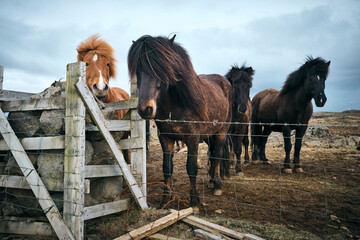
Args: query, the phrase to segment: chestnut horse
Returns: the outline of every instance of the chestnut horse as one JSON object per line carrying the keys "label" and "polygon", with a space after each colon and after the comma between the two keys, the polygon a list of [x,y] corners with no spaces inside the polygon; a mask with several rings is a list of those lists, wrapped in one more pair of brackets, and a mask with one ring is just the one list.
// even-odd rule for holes
{"label": "chestnut horse", "polygon": [[280,91],[273,89],[268,89],[256,94],[252,100],[252,105],[253,109],[252,116],[252,142],[253,148],[252,161],[260,159],[264,163],[268,163],[265,153],[265,147],[268,137],[272,131],[283,132],[285,152],[284,169],[284,173],[292,173],[290,166],[290,159],[291,143],[290,136],[291,130],[296,130],[295,141],[295,147],[293,163],[295,172],[303,172],[300,163],[300,151],[302,143],[302,139],[307,127],[308,122],[312,115],[313,111],[312,99],[314,99],[317,107],[323,107],[327,99],[324,92],[325,86],[325,81],[327,77],[330,63],[319,57],[314,59],[309,55],[306,62],[297,70],[291,73],[288,77]]}
{"label": "chestnut horse", "polygon": [[[77,49],[78,54],[76,60],[85,62],[86,66],[86,83],[88,87],[97,98],[105,103],[115,102],[124,100],[129,99],[129,94],[124,90],[120,88],[116,87],[109,87],[109,82],[110,78],[115,78],[116,74],[116,60],[114,56],[114,51],[112,47],[106,42],[100,39],[97,34],[91,36],[80,44]],[[128,110],[117,110],[115,112],[118,118],[121,120]]]}
{"label": "chestnut horse", "polygon": [[[232,86],[233,94],[232,117],[232,123],[229,131],[227,143],[229,144],[230,148],[235,155],[236,159],[235,171],[235,175],[242,175],[241,152],[242,154],[242,143],[244,146],[245,151],[244,162],[249,164],[249,154],[248,149],[249,143],[249,139],[248,135],[249,125],[251,118],[252,108],[250,100],[250,89],[252,86],[252,78],[255,71],[250,67],[246,67],[244,64],[240,69],[236,64],[227,72],[226,77]],[[230,176],[230,163],[228,159],[224,158],[221,165],[223,169],[221,170],[222,174],[228,177]],[[225,148],[229,146],[224,145]]]}
{"label": "chestnut horse", "polygon": [[210,159],[213,168],[210,172],[214,185],[213,194],[222,195],[220,180],[220,159],[222,155],[222,148],[230,125],[226,122],[231,122],[231,105],[232,99],[231,86],[227,79],[217,74],[205,75],[197,75],[190,60],[188,53],[184,48],[174,41],[175,36],[171,39],[162,36],[154,37],[146,35],[141,37],[132,44],[128,54],[128,64],[129,74],[132,79],[137,78],[137,84],[139,91],[138,112],[143,119],[155,119],[159,132],[159,138],[163,152],[163,170],[165,187],[164,188],[163,207],[168,203],[173,169],[174,144],[176,140],[181,140],[188,146],[188,151],[186,168],[190,181],[190,204],[197,212],[200,204],[198,193],[196,188],[198,144],[201,138],[208,142],[210,153]]}

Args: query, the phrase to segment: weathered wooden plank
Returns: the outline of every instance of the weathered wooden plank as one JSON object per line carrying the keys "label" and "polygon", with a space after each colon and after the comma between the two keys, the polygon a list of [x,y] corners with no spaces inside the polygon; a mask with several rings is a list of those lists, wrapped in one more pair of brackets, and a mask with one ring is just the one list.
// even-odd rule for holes
{"label": "weathered wooden plank", "polygon": [[119,165],[86,165],[85,168],[85,178],[89,178],[108,177],[121,176],[123,175]]}
{"label": "weathered wooden plank", "polygon": [[80,240],[84,238],[84,220],[83,216],[84,202],[85,156],[85,107],[76,89],[75,84],[80,78],[80,82],[85,82],[86,78],[85,62],[78,62],[67,65],[66,88],[66,106],[65,129],[65,148],[64,171],[64,218],[68,227],[69,227],[77,240]]}
{"label": "weathered wooden plank", "polygon": [[105,108],[100,111],[104,112],[111,112],[117,110],[132,109],[136,109],[137,107],[138,99],[137,97],[135,98],[131,98],[126,100],[115,102],[109,103],[105,103]]}
{"label": "weathered wooden plank", "polygon": [[[130,120],[107,120],[106,122],[105,120],[105,125],[106,125],[109,131],[130,131]],[[87,123],[86,126],[86,131],[99,131],[97,127],[94,125]]]}
{"label": "weathered wooden plank", "polygon": [[14,132],[9,123],[5,117],[3,112],[0,107],[0,131],[3,137],[12,153],[12,154],[23,173],[34,194],[52,226],[57,235],[61,239],[75,239],[69,229],[64,222],[56,206],[49,193],[46,189],[43,183],[38,174],[24,150],[20,142],[16,136]]}
{"label": "weathered wooden plank", "polygon": [[[181,221],[194,226],[216,234],[216,232],[227,236],[236,239],[246,239],[259,240],[263,240],[263,239],[254,235],[241,233],[235,231],[227,228],[196,217],[194,216],[188,216],[190,217],[183,218]],[[175,212],[177,211],[173,210],[171,210]]]}
{"label": "weathered wooden plank", "polygon": [[226,239],[221,236],[216,234],[210,233],[201,229],[195,229],[194,231],[196,236],[200,239],[213,240],[224,240]]}
{"label": "weathered wooden plank", "polygon": [[[142,149],[144,145],[143,144],[143,139],[139,137],[132,137],[128,139],[121,139],[118,144],[121,149]],[[137,174],[139,174],[142,172],[140,171],[136,171]]]}
{"label": "weathered wooden plank", "polygon": [[111,150],[118,162],[123,173],[123,175],[128,184],[131,191],[136,201],[142,209],[146,209],[148,207],[143,195],[139,187],[132,174],[125,161],[122,153],[119,149],[117,144],[109,131],[106,127],[104,120],[99,108],[92,95],[90,91],[87,87],[84,81],[78,81],[76,85],[79,92],[82,98],[84,103],[97,126],[107,142]]}
{"label": "weathered wooden plank", "polygon": [[[147,183],[146,164],[146,148],[145,150],[146,142],[146,132],[145,121],[141,119],[140,115],[138,114],[137,109],[130,110],[132,123],[131,121],[131,137],[139,137],[142,139],[143,149],[131,150],[131,157],[132,161],[131,161],[133,172],[137,174],[141,175],[141,183]],[[136,76],[131,79],[130,93],[131,91],[131,98],[136,99],[139,95],[139,91],[137,87],[137,80]],[[144,195],[147,196],[147,184],[142,184],[141,188]]]}
{"label": "weathered wooden plank", "polygon": [[172,213],[153,222],[142,227],[132,231],[120,237],[113,239],[116,240],[130,240],[130,239],[134,240],[141,239],[154,233],[173,224],[183,218],[188,216],[193,213],[193,209],[190,207],[191,208],[184,209],[180,211]]}
{"label": "weathered wooden plank", "polygon": [[86,207],[84,209],[84,219],[87,220],[99,217],[105,216],[111,214],[116,213],[127,210],[131,203],[130,199],[122,199],[124,200],[120,200],[112,202]]}
{"label": "weathered wooden plank", "polygon": [[[65,137],[63,136],[56,136],[54,137],[36,137],[19,139],[22,145],[25,150],[40,150],[59,149],[64,149],[65,147]],[[4,140],[0,140],[0,151],[4,151],[9,150],[8,146]]]}
{"label": "weathered wooden plank", "polygon": [[45,98],[33,99],[23,100],[9,101],[5,101],[1,103],[1,108],[2,108],[4,112],[23,111],[45,110],[64,109],[65,109],[66,105],[66,101],[65,97],[52,97],[50,98]]}
{"label": "weathered wooden plank", "polygon": [[149,238],[149,239],[154,240],[181,240],[181,239],[173,237],[170,237],[166,235],[156,233],[156,234],[151,235]]}
{"label": "weathered wooden plank", "polygon": [[0,64],[0,93],[3,89],[3,80],[4,70],[4,66],[1,66]]}
{"label": "weathered wooden plank", "polygon": [[31,96],[35,94],[33,93],[23,92],[7,90],[0,90],[0,101],[8,101],[19,100],[30,99]]}
{"label": "weathered wooden plank", "polygon": [[54,231],[52,229],[51,224],[50,224],[46,222],[22,222],[8,221],[0,220],[0,232],[3,233],[12,234],[33,235],[42,235],[47,236],[54,235]]}
{"label": "weathered wooden plank", "polygon": [[[145,150],[146,143],[146,139],[145,120],[142,120],[140,116],[137,111],[138,110],[131,110],[131,134],[132,138],[139,138],[139,149],[133,150],[135,147],[131,148],[131,161],[132,169],[135,174],[143,176],[142,177],[141,182],[146,183],[146,148]],[[142,183],[142,190],[144,195],[147,195],[147,188],[146,190],[147,185]]]}
{"label": "weathered wooden plank", "polygon": [[[12,188],[23,189],[31,189],[25,177],[21,176],[4,175],[0,175],[0,187]],[[47,190],[52,191],[56,191],[61,192],[64,190],[64,186],[62,182],[58,182],[55,186],[45,182],[44,184]],[[84,188],[85,193],[90,193],[90,180],[85,180],[85,190]]]}

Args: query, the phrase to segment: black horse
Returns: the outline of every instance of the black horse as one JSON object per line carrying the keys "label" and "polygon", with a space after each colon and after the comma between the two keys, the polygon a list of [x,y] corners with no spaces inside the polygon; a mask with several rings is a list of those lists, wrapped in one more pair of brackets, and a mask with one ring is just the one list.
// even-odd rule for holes
{"label": "black horse", "polygon": [[324,92],[325,86],[325,81],[327,77],[330,63],[319,57],[314,59],[309,55],[306,62],[297,70],[291,73],[288,77],[280,91],[273,89],[268,89],[256,94],[252,100],[252,105],[253,109],[252,116],[252,141],[253,149],[252,160],[259,160],[268,163],[265,153],[265,147],[268,137],[272,131],[282,132],[283,134],[286,155],[284,163],[284,173],[292,173],[290,166],[290,155],[291,147],[290,134],[291,130],[296,130],[296,136],[294,156],[294,168],[295,172],[303,172],[301,167],[299,158],[303,135],[304,135],[310,118],[313,112],[313,108],[311,100],[314,99],[317,107],[323,107],[327,99]]}
{"label": "black horse", "polygon": [[201,139],[208,139],[210,154],[210,160],[212,164],[211,177],[214,183],[214,195],[222,195],[220,180],[220,161],[222,154],[222,148],[226,138],[226,134],[230,126],[227,122],[231,122],[231,86],[227,79],[217,74],[207,75],[197,75],[193,68],[192,64],[186,50],[174,41],[175,36],[171,39],[164,37],[153,37],[146,35],[141,37],[132,44],[128,54],[128,68],[131,79],[137,78],[137,85],[139,90],[138,111],[141,117],[145,119],[155,118],[159,133],[159,138],[163,152],[163,170],[165,187],[164,192],[163,205],[167,204],[169,198],[171,178],[173,173],[173,164],[174,144],[176,140],[181,140],[188,146],[188,152],[186,168],[190,179],[190,205],[197,211],[200,203],[196,186],[198,145]]}
{"label": "black horse", "polygon": [[227,141],[228,146],[224,144],[224,158],[221,165],[221,175],[229,177],[230,175],[230,164],[229,160],[225,158],[226,148],[230,147],[230,148],[235,154],[236,160],[235,171],[235,175],[242,175],[242,165],[241,161],[242,145],[244,145],[245,152],[244,159],[244,163],[249,163],[249,154],[248,150],[249,142],[248,132],[250,120],[251,120],[252,108],[250,100],[250,89],[252,86],[252,78],[255,72],[251,67],[246,67],[244,64],[241,68],[235,65],[227,72],[226,77],[232,85],[233,93],[232,118],[233,125],[231,124]]}

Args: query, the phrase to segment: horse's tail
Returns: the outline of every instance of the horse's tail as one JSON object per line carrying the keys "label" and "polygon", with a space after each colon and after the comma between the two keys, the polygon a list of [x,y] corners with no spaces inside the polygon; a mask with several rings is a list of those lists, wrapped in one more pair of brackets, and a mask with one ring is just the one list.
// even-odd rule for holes
{"label": "horse's tail", "polygon": [[230,135],[226,135],[226,140],[222,148],[223,157],[222,158],[220,164],[220,175],[221,179],[224,179],[225,175],[226,177],[230,177],[230,168],[231,164],[230,153],[230,146],[231,142]]}

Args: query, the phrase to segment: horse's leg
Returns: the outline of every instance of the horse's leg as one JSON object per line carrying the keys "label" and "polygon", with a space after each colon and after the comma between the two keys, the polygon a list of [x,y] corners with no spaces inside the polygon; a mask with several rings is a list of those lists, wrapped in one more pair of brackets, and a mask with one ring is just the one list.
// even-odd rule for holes
{"label": "horse's leg", "polygon": [[246,164],[250,163],[249,153],[248,149],[249,145],[248,128],[248,125],[246,125],[245,131],[242,143],[243,143],[245,151],[244,162]]}
{"label": "horse's leg", "polygon": [[213,193],[213,194],[218,196],[223,194],[222,193],[221,187],[220,168],[220,161],[222,157],[222,148],[226,140],[226,135],[224,135],[218,134],[220,135],[215,135],[212,139],[213,141],[213,145],[211,144],[213,148],[210,156],[211,166],[213,170],[212,175],[213,173],[212,180],[214,184]]}
{"label": "horse's leg", "polygon": [[283,126],[282,129],[284,141],[284,145],[286,156],[285,155],[284,166],[284,172],[287,173],[292,173],[292,169],[290,167],[290,153],[292,145],[291,142],[290,136],[291,130],[289,126]]}
{"label": "horse's leg", "polygon": [[199,199],[198,193],[196,189],[196,180],[198,171],[197,160],[199,140],[199,136],[197,137],[193,137],[189,140],[186,143],[186,144],[188,148],[187,165],[186,164],[187,171],[190,181],[191,188],[190,189],[190,206],[193,207],[195,213],[199,211],[200,200]]}
{"label": "horse's leg", "polygon": [[252,161],[260,160],[259,159],[259,152],[260,138],[261,140],[260,136],[262,132],[262,127],[263,126],[255,124],[257,125],[252,125],[251,131],[251,135],[252,143],[251,143],[253,148],[252,151]]}
{"label": "horse's leg", "polygon": [[239,176],[243,175],[242,165],[241,162],[242,144],[243,136],[239,135],[235,136],[234,137],[234,150],[236,157],[235,175]]}
{"label": "horse's leg", "polygon": [[229,178],[230,176],[230,172],[231,160],[232,160],[230,155],[231,149],[230,151],[231,140],[231,136],[228,135],[222,149],[223,154],[222,158],[220,162],[220,175],[221,179]]}
{"label": "horse's leg", "polygon": [[268,138],[268,137],[271,133],[272,132],[270,127],[269,126],[265,126],[263,130],[261,138],[260,153],[260,160],[265,164],[269,164],[267,157],[266,159],[266,155],[265,151],[266,145]]}
{"label": "horse's leg", "polygon": [[175,141],[162,135],[159,135],[159,139],[162,147],[163,153],[163,165],[164,185],[165,183],[163,194],[163,198],[162,202],[161,207],[164,207],[169,202],[171,191],[172,186],[171,182],[171,178],[173,173],[173,159],[174,151],[173,153],[174,147],[174,143]]}
{"label": "horse's leg", "polygon": [[307,128],[305,127],[299,127],[296,131],[296,136],[294,154],[294,158],[293,162],[294,164],[294,168],[295,172],[302,173],[303,171],[303,170],[300,166],[300,152],[302,144],[302,139],[304,135]]}

